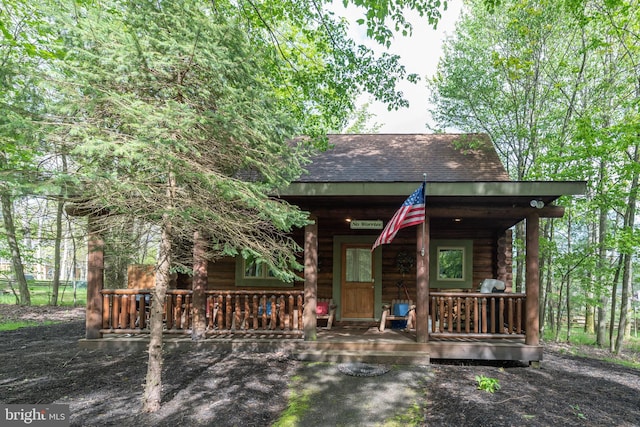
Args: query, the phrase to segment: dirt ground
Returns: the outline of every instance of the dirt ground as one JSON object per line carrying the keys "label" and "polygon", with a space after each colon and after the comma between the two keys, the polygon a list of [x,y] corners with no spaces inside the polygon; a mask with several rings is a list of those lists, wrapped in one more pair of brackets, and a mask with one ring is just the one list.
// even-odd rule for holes
{"label": "dirt ground", "polygon": [[[287,413],[287,401],[293,399],[298,412],[288,418],[291,426],[406,426],[640,426],[640,371],[599,360],[573,355],[567,346],[547,344],[540,370],[517,363],[434,363],[421,367],[390,366],[388,373],[375,377],[363,378],[344,375],[335,364],[311,364],[293,360],[286,354],[215,353],[199,350],[166,352],[164,369],[163,407],[157,414],[143,414],[139,412],[146,367],[147,353],[80,349],[77,342],[84,334],[84,310],[43,307],[27,308],[0,304],[0,319],[54,320],[60,323],[0,333],[0,403],[44,404],[61,403],[70,405],[71,425],[78,426],[272,426]],[[493,394],[477,389],[475,377],[480,375],[497,379],[501,388]],[[639,361],[640,355],[626,353],[622,357]]]}

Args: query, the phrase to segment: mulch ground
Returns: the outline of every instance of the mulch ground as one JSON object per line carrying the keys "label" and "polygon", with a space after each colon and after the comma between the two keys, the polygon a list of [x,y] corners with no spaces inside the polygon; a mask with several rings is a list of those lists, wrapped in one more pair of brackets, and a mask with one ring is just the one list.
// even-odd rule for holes
{"label": "mulch ground", "polygon": [[[54,320],[60,323],[0,333],[0,403],[42,404],[61,403],[70,405],[72,426],[180,426],[203,425],[230,426],[271,426],[285,411],[293,384],[300,384],[310,365],[289,358],[286,354],[215,353],[199,350],[166,352],[164,368],[163,408],[156,414],[140,414],[140,403],[146,371],[147,353],[79,349],[78,340],[84,336],[84,309],[66,309],[46,307],[24,308],[0,304],[0,319],[26,319],[38,322]],[[413,425],[444,426],[640,426],[640,371],[597,359],[573,355],[569,346],[547,344],[541,368],[536,369],[516,363],[434,363],[423,370],[424,378],[411,383],[419,412],[419,423],[412,418]],[[475,377],[480,375],[497,379],[501,387],[495,394],[477,390]],[[313,411],[329,413],[338,409],[334,398],[312,400]],[[364,396],[356,402],[345,400],[343,405],[359,404],[372,406]],[[345,425],[379,425],[383,424],[349,420]],[[380,381],[394,381],[401,373],[380,376]],[[410,386],[406,384],[390,384],[390,393]],[[637,361],[640,355],[626,353],[622,356]],[[319,368],[336,373],[335,366],[327,365]],[[387,425],[408,425],[401,421]]]}

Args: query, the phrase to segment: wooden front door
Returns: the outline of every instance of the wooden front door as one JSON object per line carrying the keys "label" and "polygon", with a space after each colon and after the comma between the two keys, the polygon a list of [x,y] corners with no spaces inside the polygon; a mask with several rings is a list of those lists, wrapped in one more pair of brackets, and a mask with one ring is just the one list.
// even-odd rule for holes
{"label": "wooden front door", "polygon": [[341,254],[342,262],[341,305],[342,309],[341,316],[342,319],[369,319],[374,317],[374,308],[375,290],[373,256],[370,243],[366,245],[350,244],[343,244]]}

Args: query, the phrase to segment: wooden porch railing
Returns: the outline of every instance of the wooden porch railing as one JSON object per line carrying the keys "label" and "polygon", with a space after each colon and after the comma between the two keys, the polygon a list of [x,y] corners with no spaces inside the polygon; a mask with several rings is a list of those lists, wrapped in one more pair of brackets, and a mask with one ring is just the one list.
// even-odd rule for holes
{"label": "wooden porch railing", "polygon": [[[275,293],[271,291],[205,291],[206,299],[206,334],[249,333],[262,333],[302,335],[303,291],[283,291]],[[148,317],[151,301],[151,291],[140,289],[105,289],[101,291],[103,298],[102,323],[101,333],[136,334],[149,332]],[[187,334],[191,333],[192,321],[192,290],[167,290],[165,304],[164,333]]]}
{"label": "wooden porch railing", "polygon": [[434,338],[524,338],[525,330],[524,318],[526,298],[524,293],[474,293],[452,292],[430,292],[430,336]]}

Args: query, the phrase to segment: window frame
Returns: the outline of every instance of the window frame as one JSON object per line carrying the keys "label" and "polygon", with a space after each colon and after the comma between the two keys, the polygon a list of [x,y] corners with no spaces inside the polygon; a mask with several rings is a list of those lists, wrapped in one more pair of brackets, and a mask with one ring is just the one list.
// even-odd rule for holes
{"label": "window frame", "polygon": [[[432,240],[430,247],[429,274],[430,288],[460,289],[468,289],[472,288],[473,282],[473,240],[467,239],[439,239],[437,240]],[[440,261],[439,257],[440,251],[458,250],[462,251],[462,278],[440,278]]]}
{"label": "window frame", "polygon": [[280,288],[289,288],[294,287],[294,282],[288,283],[281,280],[275,277],[268,275],[268,266],[264,263],[261,265],[262,269],[262,276],[245,276],[248,259],[238,256],[234,258],[236,262],[235,271],[235,287],[252,287],[271,288],[275,287]]}

